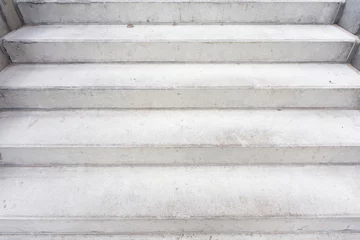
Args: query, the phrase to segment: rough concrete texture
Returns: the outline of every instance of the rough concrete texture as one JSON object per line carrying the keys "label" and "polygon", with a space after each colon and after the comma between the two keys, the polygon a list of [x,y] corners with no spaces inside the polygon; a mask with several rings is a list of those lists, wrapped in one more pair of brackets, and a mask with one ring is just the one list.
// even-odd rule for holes
{"label": "rough concrete texture", "polygon": [[234,166],[230,167],[216,166],[213,167],[102,167],[0,168],[1,207],[0,212],[0,230],[3,234],[10,233],[41,232],[70,233],[95,232],[100,233],[190,232],[246,232],[263,231],[284,232],[290,230],[300,232],[326,231],[335,226],[334,231],[360,231],[360,209],[359,198],[360,166]]}
{"label": "rough concrete texture", "polygon": [[0,37],[1,37],[8,33],[9,31],[8,25],[7,24],[3,17],[3,16],[0,15]]}
{"label": "rough concrete texture", "polygon": [[[184,0],[137,1],[115,0],[18,0],[27,23],[45,25],[27,26],[5,36],[5,48],[15,63],[30,63],[25,65],[13,65],[0,74],[0,107],[25,108],[0,111],[0,240],[171,240],[351,240],[360,238],[360,115],[359,106],[359,73],[347,64],[354,53],[356,37],[333,24],[344,1],[324,0]],[[153,108],[170,107],[197,108],[212,107],[212,109],[113,109],[73,110],[68,107],[130,107]],[[214,107],[270,107],[274,109],[214,109]],[[11,29],[18,27],[21,21],[5,15]],[[342,109],[281,109],[285,107],[330,107]],[[9,0],[4,0],[0,4],[3,8],[15,10]],[[61,108],[56,110],[31,110],[30,107]],[[312,62],[312,64],[289,64],[297,62]],[[80,63],[59,65],[50,63]]]}
{"label": "rough concrete texture", "polygon": [[346,2],[342,15],[338,24],[345,29],[353,34],[355,34],[359,33],[360,27],[360,1],[358,0],[346,0]]}
{"label": "rough concrete texture", "polygon": [[360,108],[360,74],[349,65],[341,64],[193,64],[60,64],[33,65],[23,64],[10,67],[0,74],[0,108],[153,108],[283,108],[289,107],[316,108],[347,108],[356,109]]}
{"label": "rough concrete texture", "polygon": [[[6,53],[4,53],[2,45],[2,42],[0,42],[0,71],[4,69],[9,63],[9,58]],[[0,38],[2,37],[9,32],[9,28],[5,20],[3,15],[1,13],[0,15]],[[0,7],[2,5],[3,3],[0,3]]]}
{"label": "rough concrete texture", "polygon": [[[10,62],[8,55],[6,54],[1,50],[0,51],[0,71],[7,67]],[[0,96],[0,101],[1,103],[2,99]]]}
{"label": "rough concrete texture", "polygon": [[208,23],[272,23],[276,24],[281,23],[306,24],[332,24],[335,20],[340,8],[344,1],[342,0],[301,0],[297,1],[285,0],[268,1],[260,0],[235,0],[227,1],[215,0],[207,1],[199,0],[191,1],[187,0],[137,1],[115,1],[111,0],[101,1],[85,1],[79,0],[75,1],[71,0],[65,1],[41,0],[18,0],[17,3],[27,24],[63,24],[86,23],[107,24],[150,23],[191,23],[195,24]]}
{"label": "rough concrete texture", "polygon": [[352,64],[356,69],[360,70],[360,48],[358,48],[355,55],[354,56],[352,60]]}
{"label": "rough concrete texture", "polygon": [[346,62],[357,38],[336,26],[308,25],[187,25],[178,26],[156,25],[138,25],[131,27],[124,25],[48,25],[46,26],[32,26],[24,27],[4,37],[4,45],[13,62],[47,63],[52,62],[125,62],[143,61],[194,62],[306,62],[310,61],[317,62]]}
{"label": "rough concrete texture", "polygon": [[18,14],[14,5],[14,1],[12,0],[3,0],[1,1],[0,2],[0,7],[3,15],[5,19],[10,30],[14,30],[20,27],[21,27],[22,23],[20,18]]}
{"label": "rough concrete texture", "polygon": [[223,164],[292,163],[360,163],[360,111],[322,110],[164,110],[79,110],[77,111],[3,111],[0,115],[0,150],[3,164],[94,164],[98,165],[105,164]]}
{"label": "rough concrete texture", "polygon": [[319,233],[297,234],[281,234],[277,233],[267,234],[211,234],[186,234],[166,234],[126,235],[0,235],[0,240],[161,240],[225,240],[352,240],[360,238],[360,233]]}

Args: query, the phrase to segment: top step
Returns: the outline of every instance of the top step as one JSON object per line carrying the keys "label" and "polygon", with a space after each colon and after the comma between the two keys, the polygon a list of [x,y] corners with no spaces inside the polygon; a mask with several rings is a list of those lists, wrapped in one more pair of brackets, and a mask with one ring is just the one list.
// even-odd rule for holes
{"label": "top step", "polygon": [[252,23],[287,24],[334,24],[340,9],[345,0],[190,0],[96,0],[16,0],[17,4],[22,14],[26,24],[83,24],[88,23],[111,24],[132,24],[151,23],[172,24],[176,23],[187,24]]}

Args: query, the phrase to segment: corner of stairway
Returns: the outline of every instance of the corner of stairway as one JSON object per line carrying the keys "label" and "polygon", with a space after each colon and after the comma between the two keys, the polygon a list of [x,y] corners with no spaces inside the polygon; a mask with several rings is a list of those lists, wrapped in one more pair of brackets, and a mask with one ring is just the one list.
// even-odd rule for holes
{"label": "corner of stairway", "polygon": [[4,36],[1,42],[13,63],[0,73],[0,240],[285,240],[360,240],[360,73],[348,63],[358,46],[358,38],[336,25],[344,0],[126,0],[16,0],[16,5],[24,21],[24,26]]}

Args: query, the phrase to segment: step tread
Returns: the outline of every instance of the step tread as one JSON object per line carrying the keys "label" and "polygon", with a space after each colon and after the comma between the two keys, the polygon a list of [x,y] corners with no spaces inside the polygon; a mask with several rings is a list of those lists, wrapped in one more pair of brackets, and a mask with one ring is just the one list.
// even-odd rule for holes
{"label": "step tread", "polygon": [[360,146],[360,111],[353,110],[214,110],[74,110],[70,111],[4,111],[0,113],[0,147],[23,146],[68,146],[72,147],[79,146],[94,147],[98,146],[137,147],[215,147],[235,146],[240,147],[284,147],[319,146]]}
{"label": "step tread", "polygon": [[105,89],[186,89],[208,88],[212,89],[223,88],[229,89],[238,88],[259,88],[263,89],[270,88],[324,88],[328,89],[349,88],[360,89],[360,73],[347,64],[42,64],[21,64],[11,66],[0,73],[0,89]]}
{"label": "step tread", "polygon": [[137,219],[227,219],[277,217],[315,218],[320,217],[351,217],[358,218],[360,214],[359,200],[360,196],[360,166],[219,166],[213,167],[144,167],[140,168],[126,167],[70,167],[32,168],[22,167],[0,168],[0,184],[2,199],[0,211],[0,219],[12,218],[51,217],[64,219],[87,218],[99,220],[104,218]]}
{"label": "step tread", "polygon": [[360,238],[360,233],[308,233],[304,234],[274,233],[240,234],[225,234],[227,233],[219,234],[202,233],[192,234],[158,234],[134,234],[128,235],[124,234],[120,235],[103,235],[99,234],[85,235],[33,235],[35,234],[27,235],[0,235],[0,240],[24,240],[28,239],[35,240],[145,240],[143,239],[152,240],[180,240],[178,239],[191,240],[235,240],[304,240],[352,240]]}
{"label": "step tread", "polygon": [[127,27],[127,25],[41,25],[37,26],[25,26],[5,36],[4,41],[13,42],[19,41],[24,42],[40,41],[38,42],[60,42],[64,41],[68,42],[87,41],[142,42],[155,42],[160,41],[179,42],[240,42],[295,41],[332,41],[355,42],[356,37],[334,25],[180,25],[176,26],[164,25],[136,25],[132,28]]}

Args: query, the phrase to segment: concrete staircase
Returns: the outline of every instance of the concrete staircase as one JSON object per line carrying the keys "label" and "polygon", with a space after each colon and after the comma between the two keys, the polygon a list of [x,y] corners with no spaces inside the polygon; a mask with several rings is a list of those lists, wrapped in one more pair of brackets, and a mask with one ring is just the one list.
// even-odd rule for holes
{"label": "concrete staircase", "polygon": [[13,64],[0,73],[0,208],[0,240],[292,240],[355,240],[360,238],[360,73],[348,64],[357,49],[358,38],[336,25],[345,2],[341,0],[130,0],[16,0],[26,26],[3,37],[3,45]]}

